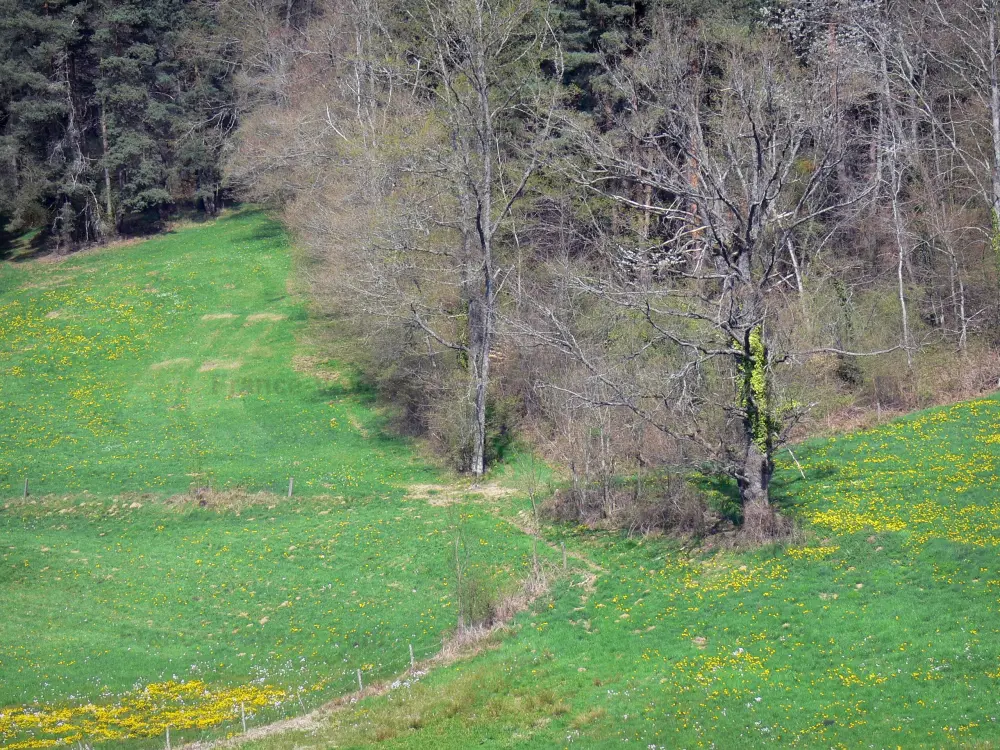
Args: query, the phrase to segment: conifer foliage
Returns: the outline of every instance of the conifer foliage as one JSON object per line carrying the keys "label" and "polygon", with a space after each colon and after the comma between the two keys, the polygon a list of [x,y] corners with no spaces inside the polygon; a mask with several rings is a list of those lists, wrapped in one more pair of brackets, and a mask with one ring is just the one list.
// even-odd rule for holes
{"label": "conifer foliage", "polygon": [[181,0],[1,0],[0,5],[0,161],[0,216],[13,230],[42,227],[61,249],[154,225],[162,213],[179,204],[191,204],[213,214],[220,199],[219,157],[224,138],[236,123],[232,91],[232,67],[219,52],[213,7]]}

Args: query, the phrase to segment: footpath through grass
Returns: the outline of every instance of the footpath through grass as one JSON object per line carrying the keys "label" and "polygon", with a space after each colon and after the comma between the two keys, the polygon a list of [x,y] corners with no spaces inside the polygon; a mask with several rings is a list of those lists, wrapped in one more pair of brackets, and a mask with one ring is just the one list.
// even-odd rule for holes
{"label": "footpath through grass", "polygon": [[1000,505],[996,493],[1000,461],[1000,401],[992,398],[927,412],[863,433],[796,448],[807,477],[803,480],[790,460],[778,473],[776,494],[806,529],[804,543],[750,553],[693,553],[665,540],[629,540],[613,535],[552,527],[547,534],[602,567],[594,581],[592,568],[578,565],[573,580],[558,582],[548,600],[518,619],[513,634],[494,651],[434,673],[415,686],[338,711],[318,734],[287,733],[248,743],[248,747],[272,750],[309,746],[410,748],[529,747],[755,748],[760,747],[1000,747],[1000,559]]}
{"label": "footpath through grass", "polygon": [[[285,235],[261,213],[245,212],[137,244],[84,254],[60,261],[0,265],[0,497],[0,746],[17,750],[81,743],[162,747],[169,726],[173,744],[237,729],[244,713],[250,726],[301,713],[325,699],[357,688],[358,669],[365,684],[400,673],[410,664],[409,645],[418,659],[436,652],[456,623],[454,540],[461,538],[465,571],[485,591],[513,590],[531,565],[529,539],[475,503],[434,504],[405,496],[412,483],[442,480],[401,441],[385,436],[368,397],[344,370],[317,357],[304,343],[306,308],[289,287],[290,255]],[[286,498],[289,476],[295,476],[295,497]],[[21,499],[25,476],[32,495]]]}

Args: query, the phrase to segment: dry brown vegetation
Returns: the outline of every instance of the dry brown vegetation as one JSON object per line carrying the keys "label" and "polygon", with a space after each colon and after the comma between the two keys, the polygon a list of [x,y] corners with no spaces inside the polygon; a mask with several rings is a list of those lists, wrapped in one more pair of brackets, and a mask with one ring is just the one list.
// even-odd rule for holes
{"label": "dry brown vegetation", "polygon": [[390,4],[357,0],[327,0],[293,38],[276,31],[253,42],[281,59],[281,68],[256,71],[270,92],[243,125],[229,175],[250,197],[277,205],[306,253],[312,296],[339,332],[336,355],[357,364],[390,405],[400,431],[421,435],[455,466],[475,473],[503,456],[517,434],[565,472],[569,485],[547,509],[555,517],[646,532],[663,528],[697,536],[726,526],[682,479],[696,465],[730,477],[739,487],[747,535],[762,539],[789,533],[768,502],[774,457],[789,441],[983,393],[1000,382],[991,213],[1000,203],[999,173],[977,144],[999,141],[988,99],[971,97],[954,110],[948,92],[989,88],[974,51],[990,46],[964,5],[907,4],[872,12],[858,4],[790,6],[751,31],[733,19],[687,25],[670,9],[649,10],[627,49],[599,61],[587,104],[559,85],[560,47],[544,3],[474,4],[459,0],[402,15]]}

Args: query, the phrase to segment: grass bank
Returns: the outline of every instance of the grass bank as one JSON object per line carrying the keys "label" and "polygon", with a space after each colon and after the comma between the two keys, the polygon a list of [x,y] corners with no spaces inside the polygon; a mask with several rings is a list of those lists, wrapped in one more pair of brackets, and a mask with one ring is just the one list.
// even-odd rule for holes
{"label": "grass bank", "polygon": [[[190,225],[151,240],[89,252],[58,261],[36,260],[0,266],[0,511],[0,745],[19,750],[85,742],[162,747],[169,726],[174,744],[197,739],[296,714],[357,687],[358,673],[365,684],[401,673],[409,665],[411,645],[418,660],[438,651],[457,621],[455,542],[459,542],[464,576],[478,587],[480,600],[515,589],[530,567],[530,545],[524,535],[460,493],[436,503],[412,494],[413,487],[446,480],[401,441],[385,434],[369,395],[346,370],[308,348],[306,307],[290,281],[292,258],[283,230],[259,212],[243,211],[212,223]],[[287,498],[289,476],[295,479],[293,498]]]}
{"label": "grass bank", "polygon": [[547,527],[546,536],[591,562],[554,587],[551,597],[516,622],[511,636],[493,651],[434,673],[411,688],[332,712],[318,731],[285,733],[247,743],[252,749],[280,750],[301,746],[414,748],[547,747],[739,748],[778,747],[993,747],[1000,736],[997,684],[1000,679],[1000,563],[1000,506],[996,494],[1000,453],[1000,401],[991,398],[917,414],[870,431],[797,447],[805,480],[789,458],[776,478],[776,496],[805,529],[803,543],[743,553],[689,549],[667,539],[636,539],[564,527]]}

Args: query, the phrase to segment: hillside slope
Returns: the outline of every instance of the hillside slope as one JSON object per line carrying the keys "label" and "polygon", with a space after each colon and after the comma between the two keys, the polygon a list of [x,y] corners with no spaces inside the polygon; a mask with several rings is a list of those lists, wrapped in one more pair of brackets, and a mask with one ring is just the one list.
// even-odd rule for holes
{"label": "hillside slope", "polygon": [[[437,504],[407,496],[414,484],[443,481],[406,443],[384,434],[367,395],[343,368],[319,358],[307,345],[304,302],[289,291],[290,251],[282,231],[262,214],[247,211],[130,246],[108,248],[55,262],[38,261],[0,266],[0,602],[0,746],[17,750],[93,742],[162,747],[169,727],[174,745],[292,715],[375,680],[399,675],[411,662],[437,653],[457,621],[456,543],[462,552],[463,577],[494,597],[517,589],[530,566],[530,539],[479,504],[463,504],[463,492]],[[295,479],[293,498],[287,498],[289,476]]]}
{"label": "hillside slope", "polygon": [[[348,374],[326,367],[295,347],[306,317],[304,302],[288,285],[291,260],[284,231],[258,213],[244,212],[218,222],[192,226],[141,243],[72,256],[61,262],[5,265],[0,276],[0,380],[0,495],[9,496],[21,490],[26,477],[34,494],[70,492],[179,492],[200,486],[282,490],[294,475],[300,492],[378,492],[387,482],[386,466],[392,463],[404,479],[420,475],[420,469],[405,471],[411,457],[399,443],[383,440],[371,443],[357,427],[364,395],[355,389]],[[11,289],[2,281],[10,275],[23,282]]]}
{"label": "hillside slope", "polygon": [[995,493],[1000,455],[1000,400],[986,399],[917,414],[871,431],[797,447],[805,480],[789,459],[777,478],[777,496],[805,528],[805,539],[798,545],[747,553],[691,551],[660,539],[634,540],[578,530],[551,528],[546,532],[601,567],[597,574],[579,567],[572,582],[557,583],[552,598],[517,622],[510,637],[488,654],[427,676],[417,687],[332,712],[318,732],[284,734],[247,743],[248,747],[273,750],[298,746],[415,748],[518,747],[618,747],[624,742],[642,748],[871,747],[992,747],[1000,737],[997,682],[1000,677],[1000,563],[1000,506]]}
{"label": "hillside slope", "polygon": [[[1000,458],[1000,401],[990,398],[916,414],[872,431],[795,447],[805,478],[789,459],[777,476],[775,495],[805,530],[797,544],[743,553],[557,526],[543,526],[538,548],[549,591],[474,657],[408,674],[411,644],[418,659],[436,654],[457,620],[455,552],[480,604],[514,591],[533,568],[528,499],[459,489],[417,459],[407,444],[383,434],[369,398],[344,369],[308,349],[304,303],[289,291],[290,255],[281,230],[250,211],[142,243],[54,262],[0,266],[0,426],[3,431],[0,518],[0,745],[18,750],[80,742],[162,748],[169,727],[174,745],[240,731],[313,711],[298,730],[273,731],[245,740],[252,748],[345,747],[447,748],[488,747],[762,747],[989,747],[998,739],[1000,503],[995,498]],[[382,694],[311,710],[356,689],[359,669],[365,686],[383,680]],[[517,465],[509,474],[516,485],[535,466]],[[287,477],[295,475],[295,495],[287,499]]]}

